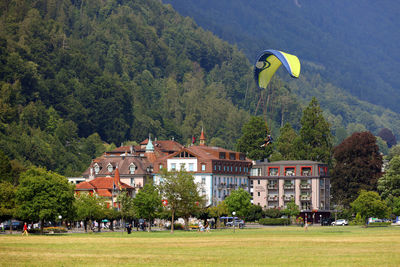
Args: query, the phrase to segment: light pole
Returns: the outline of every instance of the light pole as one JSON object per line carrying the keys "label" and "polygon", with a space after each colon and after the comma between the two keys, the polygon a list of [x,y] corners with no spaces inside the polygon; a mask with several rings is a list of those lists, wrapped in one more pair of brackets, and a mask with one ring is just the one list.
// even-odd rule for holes
{"label": "light pole", "polygon": [[60,215],[58,217],[60,222],[60,226],[59,224],[60,228],[62,224],[62,215]]}
{"label": "light pole", "polygon": [[236,212],[234,211],[232,212],[233,218],[233,224],[234,234],[235,232],[235,225],[236,223],[235,218]]}

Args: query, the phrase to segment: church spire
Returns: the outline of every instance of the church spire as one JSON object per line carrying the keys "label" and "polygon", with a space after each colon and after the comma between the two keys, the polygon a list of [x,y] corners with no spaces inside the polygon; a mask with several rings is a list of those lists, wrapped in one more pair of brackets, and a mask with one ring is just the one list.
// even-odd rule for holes
{"label": "church spire", "polygon": [[203,127],[202,127],[200,139],[200,146],[204,146],[207,144],[205,142],[206,140],[203,129]]}
{"label": "church spire", "polygon": [[146,152],[154,152],[154,147],[151,140],[150,133],[149,135],[148,142],[146,146]]}

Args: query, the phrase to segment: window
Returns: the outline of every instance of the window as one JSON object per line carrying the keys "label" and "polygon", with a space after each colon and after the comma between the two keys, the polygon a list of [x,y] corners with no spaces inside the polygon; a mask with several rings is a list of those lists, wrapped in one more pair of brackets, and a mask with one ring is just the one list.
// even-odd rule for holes
{"label": "window", "polygon": [[134,178],[132,178],[130,179],[130,183],[133,187],[135,183],[134,181]]}
{"label": "window", "polygon": [[236,154],[234,153],[229,153],[229,159],[231,160],[235,160],[236,158]]}
{"label": "window", "polygon": [[226,157],[226,156],[225,152],[219,152],[219,159],[225,159]]}
{"label": "window", "polygon": [[261,176],[261,169],[259,168],[252,168],[251,171],[251,176]]}
{"label": "window", "polygon": [[260,185],[260,180],[257,180],[258,185]]}
{"label": "window", "polygon": [[110,172],[110,174],[113,170],[114,169],[112,165],[110,164],[108,164],[107,167],[108,172]]}
{"label": "window", "polygon": [[239,154],[239,159],[241,160],[245,160],[245,155],[243,154]]}
{"label": "window", "polygon": [[94,166],[95,175],[96,174],[98,174],[100,170],[100,166],[96,163]]}
{"label": "window", "polygon": [[286,177],[287,176],[295,176],[295,167],[285,167],[284,172]]}
{"label": "window", "polygon": [[268,183],[268,189],[278,189],[278,180],[269,180]]}
{"label": "window", "polygon": [[312,174],[312,167],[308,167],[308,166],[306,167],[301,167],[301,176],[311,176]]}
{"label": "window", "polygon": [[268,176],[278,176],[279,174],[279,168],[277,167],[269,167],[268,170]]}
{"label": "window", "polygon": [[189,163],[189,171],[194,171],[194,163]]}
{"label": "window", "polygon": [[176,169],[176,163],[171,163],[171,170],[175,171]]}
{"label": "window", "polygon": [[328,169],[329,168],[325,167],[320,166],[319,169],[319,175],[322,176],[327,176],[328,174]]}
{"label": "window", "polygon": [[201,169],[202,171],[206,171],[206,165],[205,164],[201,164]]}
{"label": "window", "polygon": [[159,164],[159,168],[160,170],[164,167],[163,166],[162,164]]}
{"label": "window", "polygon": [[133,163],[131,164],[130,164],[129,168],[130,174],[134,174],[136,169],[136,167]]}
{"label": "window", "polygon": [[202,182],[200,183],[205,184],[206,182],[206,178],[204,177],[202,177]]}
{"label": "window", "polygon": [[186,170],[185,163],[181,163],[180,166],[180,170]]}
{"label": "window", "polygon": [[260,192],[257,192],[257,195],[260,196]]}

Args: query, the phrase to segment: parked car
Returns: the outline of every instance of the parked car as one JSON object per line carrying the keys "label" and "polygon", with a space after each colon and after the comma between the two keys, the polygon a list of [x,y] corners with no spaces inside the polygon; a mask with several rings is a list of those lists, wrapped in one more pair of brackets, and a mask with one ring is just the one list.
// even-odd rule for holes
{"label": "parked car", "polygon": [[232,218],[234,217],[221,217],[221,219],[225,219],[228,221],[224,224],[228,227],[231,227],[236,226],[234,227],[244,228],[245,225],[244,221],[236,217]]}
{"label": "parked car", "polygon": [[341,226],[348,225],[348,221],[345,219],[340,219],[332,222],[332,226],[339,226],[339,225]]}
{"label": "parked car", "polygon": [[[24,223],[20,221],[13,220],[11,223],[12,227],[12,230],[22,230],[24,225]],[[5,230],[10,230],[10,226],[8,221],[7,221],[3,222],[4,231]]]}

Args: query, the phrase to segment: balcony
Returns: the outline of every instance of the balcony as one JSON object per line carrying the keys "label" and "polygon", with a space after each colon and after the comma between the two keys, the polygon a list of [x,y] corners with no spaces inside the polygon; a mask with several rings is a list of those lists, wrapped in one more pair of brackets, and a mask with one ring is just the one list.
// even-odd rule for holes
{"label": "balcony", "polygon": [[269,195],[267,199],[269,200],[267,201],[278,201],[278,196],[276,195]]}
{"label": "balcony", "polygon": [[276,184],[268,184],[268,189],[278,189],[278,185]]}
{"label": "balcony", "polygon": [[283,197],[284,201],[293,201],[294,200],[294,196],[292,195],[284,195]]}
{"label": "balcony", "polygon": [[301,201],[310,201],[311,200],[311,196],[309,195],[301,195],[300,198]]}
{"label": "balcony", "polygon": [[311,184],[307,183],[308,184],[300,184],[300,188],[303,189],[311,189]]}
{"label": "balcony", "polygon": [[284,189],[294,189],[294,185],[292,184],[285,184],[284,187]]}

